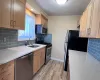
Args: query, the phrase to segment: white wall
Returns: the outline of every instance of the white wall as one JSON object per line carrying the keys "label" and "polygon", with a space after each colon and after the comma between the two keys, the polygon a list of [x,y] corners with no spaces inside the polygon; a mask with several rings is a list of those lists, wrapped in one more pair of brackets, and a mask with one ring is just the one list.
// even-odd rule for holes
{"label": "white wall", "polygon": [[35,0],[27,0],[27,2],[35,11],[36,12],[39,14],[43,14],[45,17],[49,17],[48,16],[38,5]]}
{"label": "white wall", "polygon": [[52,36],[52,42],[53,46],[52,53],[52,58],[55,59],[62,61],[64,61],[64,42],[67,30],[76,30],[77,28],[77,23],[80,17],[79,15],[74,15],[72,16],[49,16],[48,19],[49,19],[48,22],[48,29],[50,34],[51,32]]}

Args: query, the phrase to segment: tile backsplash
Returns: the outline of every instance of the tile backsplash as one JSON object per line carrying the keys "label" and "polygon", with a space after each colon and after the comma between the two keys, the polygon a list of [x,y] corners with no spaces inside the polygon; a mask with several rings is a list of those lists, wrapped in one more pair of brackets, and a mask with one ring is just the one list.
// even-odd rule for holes
{"label": "tile backsplash", "polygon": [[88,53],[90,54],[95,58],[100,61],[100,39],[89,39],[88,44]]}
{"label": "tile backsplash", "polygon": [[[3,49],[13,47],[24,45],[26,41],[18,41],[18,30],[8,29],[0,28],[0,49]],[[31,41],[31,43],[34,43],[36,41]]]}

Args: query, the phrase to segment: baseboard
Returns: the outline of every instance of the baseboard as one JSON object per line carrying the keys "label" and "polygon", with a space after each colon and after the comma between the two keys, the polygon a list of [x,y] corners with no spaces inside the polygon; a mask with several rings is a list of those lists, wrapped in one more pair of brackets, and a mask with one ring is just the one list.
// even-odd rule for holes
{"label": "baseboard", "polygon": [[60,62],[64,62],[65,61],[55,58],[51,57],[52,60],[55,60]]}

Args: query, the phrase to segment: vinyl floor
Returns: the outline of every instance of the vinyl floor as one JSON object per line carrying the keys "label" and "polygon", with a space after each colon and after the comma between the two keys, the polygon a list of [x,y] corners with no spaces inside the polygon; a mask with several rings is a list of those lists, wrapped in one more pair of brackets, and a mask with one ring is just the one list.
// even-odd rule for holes
{"label": "vinyl floor", "polygon": [[66,73],[63,69],[63,63],[61,62],[56,61],[52,60],[50,61],[49,62],[49,63],[41,68],[41,69],[33,78],[33,80],[67,80],[67,71]]}

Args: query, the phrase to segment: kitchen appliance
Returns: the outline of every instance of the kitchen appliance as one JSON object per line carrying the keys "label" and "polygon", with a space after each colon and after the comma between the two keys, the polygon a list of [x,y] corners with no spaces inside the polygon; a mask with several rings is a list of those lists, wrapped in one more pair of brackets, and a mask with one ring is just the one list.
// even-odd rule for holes
{"label": "kitchen appliance", "polygon": [[67,71],[68,59],[69,56],[68,53],[69,55],[68,51],[69,49],[74,50],[87,52],[87,50],[88,38],[80,38],[79,35],[79,31],[75,30],[69,30],[69,32],[68,30],[65,38],[64,47],[65,54],[64,57],[64,70]]}
{"label": "kitchen appliance", "polygon": [[52,46],[52,34],[38,34],[35,36],[37,36],[36,40],[35,40],[37,44],[42,44],[46,45],[46,49],[45,60],[45,64],[46,64],[51,60],[51,56]]}
{"label": "kitchen appliance", "polygon": [[39,44],[43,44],[46,45],[46,49],[45,58],[45,64],[47,64],[51,59],[51,57],[52,45],[51,43],[41,42],[43,41],[39,41],[35,43]]}
{"label": "kitchen appliance", "polygon": [[52,44],[49,43],[44,45],[48,45],[46,47],[46,51],[45,64],[47,64],[51,59],[51,54],[52,48]]}
{"label": "kitchen appliance", "polygon": [[19,58],[15,61],[15,80],[32,80],[33,74],[33,53],[30,53],[30,54],[23,56]]}
{"label": "kitchen appliance", "polygon": [[35,33],[38,34],[47,34],[47,28],[46,28],[41,25],[36,25],[35,28]]}

